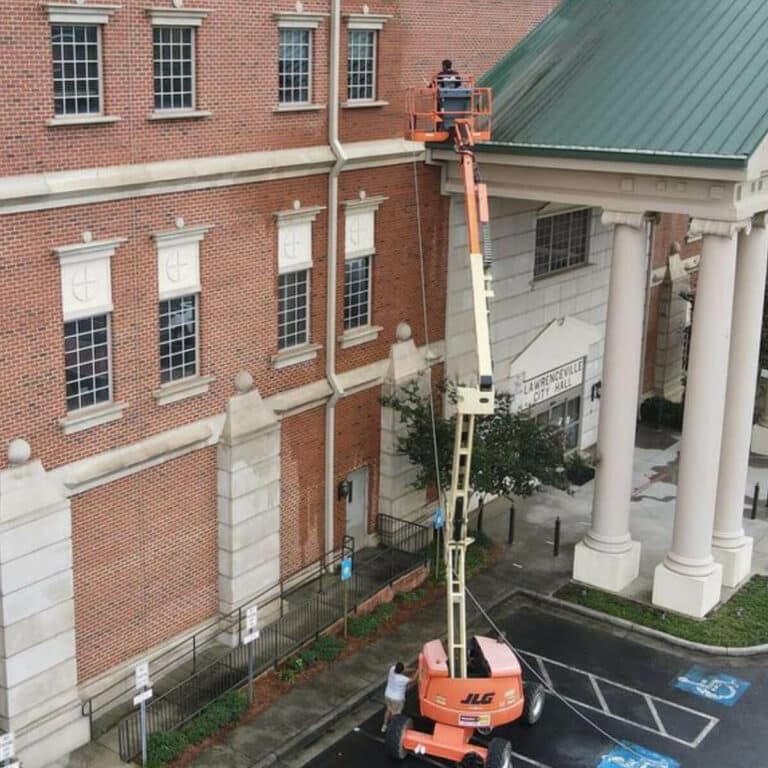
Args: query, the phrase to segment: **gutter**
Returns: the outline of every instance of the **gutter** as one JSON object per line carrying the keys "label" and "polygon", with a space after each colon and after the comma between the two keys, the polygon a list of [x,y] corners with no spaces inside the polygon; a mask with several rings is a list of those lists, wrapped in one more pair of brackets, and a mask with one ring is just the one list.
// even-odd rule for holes
{"label": "gutter", "polygon": [[341,11],[340,0],[331,0],[330,8],[328,140],[335,160],[328,177],[328,209],[326,335],[326,377],[332,391],[327,401],[325,414],[324,501],[324,552],[334,550],[335,476],[335,412],[337,402],[345,392],[336,374],[336,319],[338,255],[338,200],[339,176],[348,158],[339,139],[339,91],[340,61],[339,50]]}

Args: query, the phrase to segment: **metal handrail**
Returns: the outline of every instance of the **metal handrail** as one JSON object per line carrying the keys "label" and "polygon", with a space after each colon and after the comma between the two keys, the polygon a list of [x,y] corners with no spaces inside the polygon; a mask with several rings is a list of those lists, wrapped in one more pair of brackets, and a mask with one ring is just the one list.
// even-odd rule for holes
{"label": "metal handrail", "polygon": [[[157,678],[189,661],[192,661],[193,673],[197,670],[198,655],[222,634],[237,630],[239,641],[241,637],[243,621],[247,608],[259,603],[268,596],[281,601],[280,609],[282,614],[284,601],[294,593],[331,569],[340,561],[346,548],[354,547],[354,538],[345,537],[341,550],[331,550],[324,553],[308,567],[305,577],[299,582],[286,589],[285,584],[290,583],[295,574],[291,574],[263,589],[244,603],[226,614],[221,614],[196,632],[149,660],[151,676]],[[102,733],[94,733],[94,719],[99,713],[106,712],[130,701],[133,691],[134,676],[131,672],[83,701],[81,707],[81,714],[89,719],[91,738],[95,738]]]}

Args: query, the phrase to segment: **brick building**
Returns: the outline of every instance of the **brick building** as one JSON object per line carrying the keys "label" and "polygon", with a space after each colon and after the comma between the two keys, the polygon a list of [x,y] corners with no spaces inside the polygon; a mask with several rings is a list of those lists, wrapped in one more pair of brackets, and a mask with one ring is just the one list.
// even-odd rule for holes
{"label": "brick building", "polygon": [[[470,7],[455,0],[433,5],[391,0],[362,5],[321,2],[238,3],[233,0],[123,0],[114,4],[6,0],[0,20],[0,363],[0,539],[0,728],[13,731],[27,768],[41,766],[89,739],[79,702],[147,656],[308,565],[352,532],[362,544],[373,533],[378,509],[403,516],[425,501],[409,489],[409,469],[394,453],[393,416],[379,407],[381,388],[443,365],[449,200],[441,195],[439,169],[423,164],[423,147],[402,140],[404,89],[431,76],[447,54],[461,71],[483,72],[556,5],[555,0],[481,0]],[[337,500],[336,486],[346,478],[365,490],[353,507]],[[422,315],[418,223],[422,234],[429,331],[427,341]]]}

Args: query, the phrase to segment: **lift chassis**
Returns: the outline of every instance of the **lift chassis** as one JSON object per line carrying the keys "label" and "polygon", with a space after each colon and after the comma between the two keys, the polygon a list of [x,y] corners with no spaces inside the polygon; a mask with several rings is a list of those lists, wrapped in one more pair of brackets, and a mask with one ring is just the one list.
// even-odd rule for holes
{"label": "lift chassis", "polygon": [[419,656],[419,700],[421,715],[434,722],[432,734],[416,730],[405,715],[392,720],[384,741],[389,755],[402,760],[409,752],[444,758],[466,768],[512,768],[512,748],[507,740],[493,737],[487,745],[471,742],[476,733],[486,736],[496,727],[522,718],[531,725],[541,717],[545,690],[539,685],[524,685],[518,656],[501,640],[476,636],[468,640],[466,614],[466,553],[473,540],[468,534],[468,504],[475,418],[493,413],[495,399],[489,325],[489,299],[493,296],[491,284],[491,248],[487,187],[480,180],[474,148],[475,141],[490,139],[491,96],[489,89],[475,87],[471,79],[466,79],[457,87],[442,87],[436,80],[430,88],[409,91],[409,138],[429,142],[453,142],[460,164],[463,183],[477,359],[477,383],[457,388],[457,412],[451,480],[445,520],[445,560],[447,599],[447,649],[439,639],[426,642]]}

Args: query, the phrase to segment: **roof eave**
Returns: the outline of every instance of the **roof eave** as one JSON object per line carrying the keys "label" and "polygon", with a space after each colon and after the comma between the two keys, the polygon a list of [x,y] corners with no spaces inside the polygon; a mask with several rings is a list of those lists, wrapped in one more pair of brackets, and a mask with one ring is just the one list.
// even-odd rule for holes
{"label": "roof eave", "polygon": [[620,162],[627,162],[735,169],[743,169],[747,167],[749,159],[747,155],[714,155],[613,148],[557,146],[490,141],[476,144],[476,148],[481,151],[537,157],[561,157]]}

